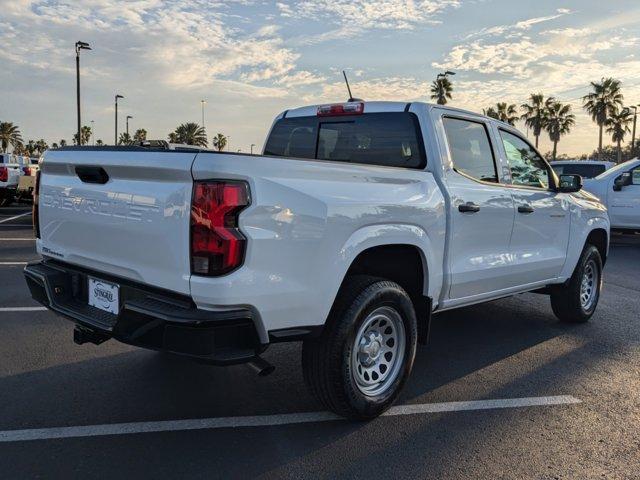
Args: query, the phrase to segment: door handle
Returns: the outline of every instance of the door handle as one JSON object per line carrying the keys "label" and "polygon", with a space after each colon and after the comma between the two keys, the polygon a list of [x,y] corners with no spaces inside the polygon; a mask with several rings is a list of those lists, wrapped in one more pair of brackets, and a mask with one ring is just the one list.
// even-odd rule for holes
{"label": "door handle", "polygon": [[522,205],[518,206],[518,212],[520,213],[529,214],[534,212],[534,208],[530,205]]}
{"label": "door handle", "polygon": [[475,213],[479,211],[480,211],[480,206],[472,202],[466,202],[468,203],[460,204],[457,209],[461,212],[466,213]]}

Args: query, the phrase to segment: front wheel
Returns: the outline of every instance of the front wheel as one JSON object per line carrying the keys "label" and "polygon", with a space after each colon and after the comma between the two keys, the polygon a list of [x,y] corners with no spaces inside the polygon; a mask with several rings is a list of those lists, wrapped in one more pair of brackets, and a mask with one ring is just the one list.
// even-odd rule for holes
{"label": "front wheel", "polygon": [[555,286],[551,293],[551,306],[556,317],[562,321],[574,323],[580,323],[588,321],[595,311],[599,300],[602,286],[602,259],[598,250],[595,246],[587,244],[584,249],[572,276],[566,284]]}
{"label": "front wheel", "polygon": [[414,307],[407,293],[396,283],[373,277],[355,276],[346,279],[332,310],[323,334],[319,338],[307,340],[303,343],[302,361],[305,380],[312,391],[327,409],[345,417],[355,419],[369,419],[378,416],[391,406],[397,397],[412,368],[417,344],[417,325]]}

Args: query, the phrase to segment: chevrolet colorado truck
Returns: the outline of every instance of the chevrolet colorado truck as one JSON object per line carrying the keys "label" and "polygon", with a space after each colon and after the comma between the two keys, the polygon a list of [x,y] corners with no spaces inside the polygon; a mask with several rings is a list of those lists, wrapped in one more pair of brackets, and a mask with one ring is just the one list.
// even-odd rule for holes
{"label": "chevrolet colorado truck", "polygon": [[348,418],[365,419],[380,415],[397,397],[412,368],[418,343],[426,343],[432,314],[528,291],[550,294],[552,310],[561,321],[584,322],[591,317],[598,303],[609,242],[609,222],[606,208],[592,195],[582,191],[578,175],[557,175],[523,135],[507,124],[467,111],[421,103],[351,102],[286,110],[275,119],[261,155],[236,154],[154,144],[125,147],[69,147],[47,152],[41,165],[34,203],[34,218],[40,262],[28,265],[24,273],[34,299],[75,323],[75,343],[100,343],[111,338],[136,346],[179,354],[216,365],[248,363],[266,374],[271,367],[260,355],[271,343],[302,340],[302,367],[306,383],[325,407]]}

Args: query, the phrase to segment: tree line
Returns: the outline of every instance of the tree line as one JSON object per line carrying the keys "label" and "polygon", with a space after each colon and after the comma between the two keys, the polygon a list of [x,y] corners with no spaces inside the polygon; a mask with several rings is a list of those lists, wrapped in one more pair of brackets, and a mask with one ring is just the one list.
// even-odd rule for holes
{"label": "tree line", "polygon": [[[538,147],[539,138],[544,130],[553,144],[553,150],[550,156],[553,161],[557,158],[557,145],[562,137],[569,134],[575,123],[575,117],[570,104],[561,102],[552,96],[546,97],[541,93],[532,93],[527,102],[520,105],[520,111],[516,104],[501,102],[483,109],[483,114],[512,125],[519,121],[523,121],[527,128],[531,128],[535,139],[535,146]],[[625,107],[621,81],[613,78],[603,78],[598,82],[590,82],[590,91],[581,98],[582,106],[599,128],[598,148],[596,153],[599,158],[610,158],[610,148],[603,147],[603,132],[609,134],[616,145],[616,159],[619,164],[622,160],[623,150],[622,144],[631,130],[630,126],[634,120],[636,106]],[[453,97],[453,85],[450,79],[445,76],[439,76],[430,86],[430,98],[441,105],[446,105]],[[629,157],[638,154],[634,144],[627,149]]]}
{"label": "tree line", "polygon": [[[630,110],[637,107],[625,107],[620,81],[613,78],[604,78],[599,82],[590,82],[590,91],[581,98],[582,106],[599,128],[598,147],[595,153],[598,158],[611,158],[611,147],[603,147],[603,136],[605,131],[616,145],[615,158],[618,163],[622,161],[623,155],[631,157],[640,153],[634,144],[624,149],[622,143],[631,131],[630,126],[634,122],[635,113]],[[485,115],[513,125],[518,121],[523,121],[526,127],[532,131],[537,149],[539,142],[539,138],[543,131],[548,134],[550,140],[553,144],[553,151],[547,156],[554,160],[558,157],[556,148],[562,137],[568,135],[575,125],[575,117],[570,104],[561,102],[553,96],[547,97],[541,93],[532,93],[527,101],[520,105],[499,102],[482,110]],[[11,122],[0,122],[0,146],[5,154],[10,145],[16,155],[39,156],[50,147],[43,139],[24,142],[18,127]],[[187,122],[180,125],[167,135],[169,142],[206,147],[209,145],[205,128],[197,123]],[[439,76],[430,87],[430,98],[441,105],[446,105],[453,97],[453,84],[447,76]],[[131,136],[125,132],[121,133],[118,140],[118,145],[127,145],[147,140],[147,131],[141,127]],[[73,144],[88,145],[92,135],[92,128],[86,125],[81,128],[79,140],[77,134],[73,134]],[[228,137],[219,132],[212,138],[211,145],[220,152],[228,146]],[[52,144],[51,148],[66,146],[67,142],[63,139]],[[103,141],[99,139],[94,142],[98,146],[104,145]]]}
{"label": "tree line", "polygon": [[[48,149],[55,149],[67,146],[67,141],[63,139],[50,145],[43,139],[24,142],[19,127],[11,122],[0,122],[0,148],[4,154],[11,146],[13,154],[23,156],[36,157],[40,156]],[[172,143],[209,147],[205,128],[197,124],[188,122],[180,125],[172,132],[168,134],[167,139]],[[126,132],[120,133],[117,145],[130,145],[147,140],[147,130],[139,127],[132,136]],[[73,145],[90,145],[93,132],[90,126],[85,125],[81,129],[79,143],[77,133],[72,136]],[[217,133],[212,140],[212,146],[219,151],[224,150],[228,143],[228,137],[221,133]],[[100,138],[93,143],[97,146],[102,146],[106,145]]]}

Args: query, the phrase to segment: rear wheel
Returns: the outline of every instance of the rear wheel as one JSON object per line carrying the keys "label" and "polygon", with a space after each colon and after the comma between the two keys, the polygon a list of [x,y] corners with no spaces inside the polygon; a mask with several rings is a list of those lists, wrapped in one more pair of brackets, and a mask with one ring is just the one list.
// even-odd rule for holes
{"label": "rear wheel", "polygon": [[407,293],[396,283],[373,277],[355,276],[346,279],[330,315],[324,332],[319,338],[306,340],[303,345],[303,370],[306,383],[326,408],[340,415],[355,419],[367,419],[376,417],[385,411],[397,397],[412,368],[417,343],[417,325],[413,305]]}
{"label": "rear wheel", "polygon": [[587,244],[584,249],[572,276],[566,284],[553,287],[551,295],[551,303],[554,313],[561,321],[579,323],[588,321],[594,313],[598,303],[602,286],[602,260],[598,250],[595,246]]}

